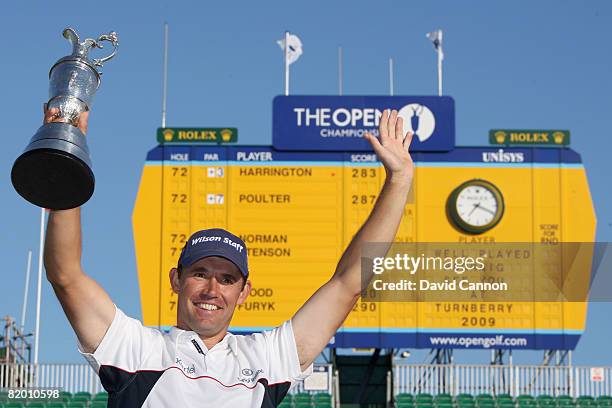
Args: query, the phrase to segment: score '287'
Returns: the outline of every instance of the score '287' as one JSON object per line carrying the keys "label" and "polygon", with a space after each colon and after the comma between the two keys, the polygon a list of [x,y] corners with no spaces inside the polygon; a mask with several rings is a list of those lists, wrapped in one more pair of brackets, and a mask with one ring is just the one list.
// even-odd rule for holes
{"label": "score '287'", "polygon": [[374,204],[374,203],[376,199],[376,195],[372,194],[368,195],[352,195],[351,198],[351,202],[353,205],[364,204]]}

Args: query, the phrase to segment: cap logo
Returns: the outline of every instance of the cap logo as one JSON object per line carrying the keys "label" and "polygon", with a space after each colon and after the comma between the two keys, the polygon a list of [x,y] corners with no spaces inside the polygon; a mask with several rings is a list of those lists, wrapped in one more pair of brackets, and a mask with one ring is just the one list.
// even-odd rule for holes
{"label": "cap logo", "polygon": [[216,236],[201,236],[203,237],[199,237],[192,240],[192,245],[195,245],[202,242],[215,241],[221,241],[222,239],[222,237]]}
{"label": "cap logo", "polygon": [[222,242],[234,248],[239,252],[242,253],[244,246],[236,242],[234,242],[230,239],[226,237],[214,236],[203,236],[193,239],[192,240],[192,246],[204,242],[208,242],[213,241],[218,242]]}

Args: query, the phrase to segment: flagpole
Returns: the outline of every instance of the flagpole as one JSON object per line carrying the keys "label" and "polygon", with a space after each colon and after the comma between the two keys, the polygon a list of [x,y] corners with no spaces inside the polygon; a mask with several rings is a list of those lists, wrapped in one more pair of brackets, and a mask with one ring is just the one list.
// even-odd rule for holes
{"label": "flagpole", "polygon": [[440,52],[438,52],[438,95],[441,96],[442,96],[442,60]]}
{"label": "flagpole", "polygon": [[40,231],[38,268],[37,287],[36,315],[35,330],[34,359],[34,364],[37,365],[38,363],[39,352],[40,324],[40,317],[41,295],[42,277],[43,261],[44,239],[44,233],[45,213],[45,209],[41,207],[40,224]]}
{"label": "flagpole", "polygon": [[288,61],[289,43],[289,32],[285,30],[285,44],[284,48],[285,76],[285,96],[289,96],[289,65]]}
{"label": "flagpole", "polygon": [[342,62],[343,64],[342,55],[342,47],[338,47],[338,91],[339,95],[343,95],[343,67]]}
{"label": "flagpole", "polygon": [[391,58],[389,58],[389,79],[390,91],[390,95],[393,96],[394,94],[394,86],[393,63],[393,59]]}
{"label": "flagpole", "polygon": [[28,254],[26,277],[24,295],[23,306],[22,304],[21,325],[21,330],[23,334],[25,323],[25,319],[27,307],[28,294],[29,286],[29,282],[31,269],[31,265],[32,251],[29,249]]}
{"label": "flagpole", "polygon": [[438,95],[442,97],[442,62],[443,58],[442,49],[442,30],[439,30],[439,34],[440,44],[437,51],[438,57]]}
{"label": "flagpole", "polygon": [[167,83],[168,61],[168,24],[166,21],[164,24],[164,43],[163,66],[163,84],[162,107],[162,120],[161,127],[164,128],[166,127],[166,122],[167,100]]}

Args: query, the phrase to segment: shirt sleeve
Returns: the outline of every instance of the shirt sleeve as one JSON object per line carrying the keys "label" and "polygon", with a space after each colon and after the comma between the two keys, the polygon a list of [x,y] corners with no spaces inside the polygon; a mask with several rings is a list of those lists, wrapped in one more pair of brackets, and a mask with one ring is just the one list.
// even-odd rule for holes
{"label": "shirt sleeve", "polygon": [[270,365],[270,376],[273,382],[278,382],[289,381],[293,383],[304,380],[313,372],[313,363],[302,372],[299,361],[296,343],[290,319],[280,326],[270,331],[264,332],[268,349]]}
{"label": "shirt sleeve", "polygon": [[144,327],[140,321],[126,316],[120,309],[115,306],[116,309],[114,318],[97,349],[92,353],[85,353],[81,344],[77,341],[79,351],[98,374],[101,366],[111,366],[127,372],[134,372],[140,369],[143,362],[155,343],[159,333],[152,329]]}

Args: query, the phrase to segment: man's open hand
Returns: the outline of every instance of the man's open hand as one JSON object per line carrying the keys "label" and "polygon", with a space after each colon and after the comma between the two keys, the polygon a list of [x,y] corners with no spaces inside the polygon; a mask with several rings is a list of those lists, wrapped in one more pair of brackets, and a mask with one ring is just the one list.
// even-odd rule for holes
{"label": "man's open hand", "polygon": [[403,119],[398,116],[398,111],[385,109],[382,113],[379,124],[380,140],[370,133],[366,132],[364,136],[370,143],[378,157],[384,165],[387,174],[387,178],[391,181],[396,181],[410,184],[413,177],[414,169],[413,162],[409,153],[409,149],[413,135],[410,131],[405,136],[403,133]]}
{"label": "man's open hand", "polygon": [[[59,109],[57,108],[47,109],[47,105],[46,102],[43,106],[44,118],[44,124],[55,122],[66,122],[59,117]],[[79,116],[78,121],[75,125],[82,131],[84,135],[87,134],[88,125],[88,121],[89,111],[84,111]]]}

